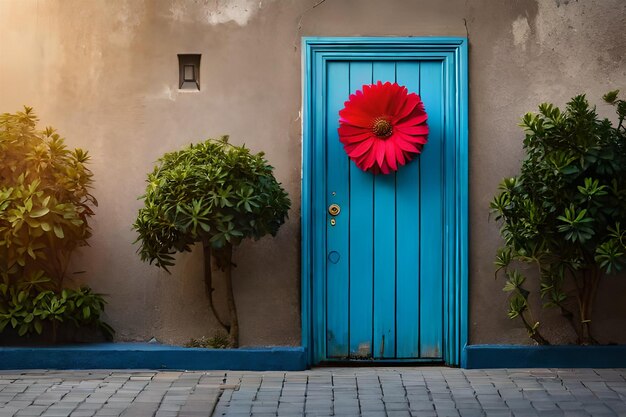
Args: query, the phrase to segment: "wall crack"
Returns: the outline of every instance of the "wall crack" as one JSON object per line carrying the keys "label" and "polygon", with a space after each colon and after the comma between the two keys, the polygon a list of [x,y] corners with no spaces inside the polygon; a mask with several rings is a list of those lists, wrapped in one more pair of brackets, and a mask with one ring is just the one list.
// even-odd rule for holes
{"label": "wall crack", "polygon": [[325,0],[318,0],[315,4],[310,7],[300,14],[297,26],[296,35],[294,42],[294,51],[297,51],[298,45],[298,40],[302,27],[302,22],[306,14],[307,14],[327,1]]}

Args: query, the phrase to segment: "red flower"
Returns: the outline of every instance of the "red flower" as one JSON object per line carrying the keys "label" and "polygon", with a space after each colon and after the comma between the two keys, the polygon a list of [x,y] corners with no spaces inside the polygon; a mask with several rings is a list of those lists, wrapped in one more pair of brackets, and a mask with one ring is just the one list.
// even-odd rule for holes
{"label": "red flower", "polygon": [[351,95],[339,114],[339,139],[348,155],[361,170],[387,174],[396,170],[421,152],[423,146],[427,141],[428,127],[426,123],[427,115],[420,97],[414,93],[408,94],[407,88],[394,83],[378,81],[375,85],[364,85],[362,89]]}

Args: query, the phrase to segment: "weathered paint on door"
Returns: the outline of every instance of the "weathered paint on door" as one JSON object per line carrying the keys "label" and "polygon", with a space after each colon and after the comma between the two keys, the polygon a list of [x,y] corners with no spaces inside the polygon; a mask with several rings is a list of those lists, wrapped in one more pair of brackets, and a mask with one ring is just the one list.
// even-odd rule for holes
{"label": "weathered paint on door", "polygon": [[[450,364],[462,364],[462,349],[467,340],[467,67],[466,40],[457,38],[310,38],[305,41],[305,65],[302,215],[303,275],[303,345],[310,348],[310,363],[339,360],[393,360],[444,361]],[[430,138],[420,156],[390,175],[376,175],[361,171],[347,156],[337,136],[338,113],[352,92],[376,81],[395,81],[421,96],[429,116]],[[335,217],[328,210],[334,203],[341,208]]]}
{"label": "weathered paint on door", "polygon": [[[347,358],[373,358],[396,359],[422,358],[441,359],[443,330],[442,243],[443,230],[442,215],[442,127],[444,120],[442,97],[443,75],[443,62],[411,60],[327,61],[324,115],[326,128],[326,205],[337,204],[342,208],[338,216],[327,215],[326,230],[326,357],[330,359]],[[347,156],[337,136],[338,113],[350,94],[363,86],[378,81],[396,82],[421,95],[429,116],[430,135],[422,155],[394,173],[387,175],[377,175],[361,171]]]}

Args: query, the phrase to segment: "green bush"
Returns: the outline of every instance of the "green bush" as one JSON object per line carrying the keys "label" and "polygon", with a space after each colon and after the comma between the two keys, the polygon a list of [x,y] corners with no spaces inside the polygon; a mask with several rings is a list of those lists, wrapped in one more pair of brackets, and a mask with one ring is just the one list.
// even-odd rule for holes
{"label": "green bush", "polygon": [[64,282],[72,253],[79,247],[85,245],[92,232],[87,220],[94,214],[92,207],[98,204],[89,191],[92,183],[92,173],[86,166],[89,159],[88,153],[80,149],[68,150],[60,136],[50,126],[41,131],[36,129],[37,119],[31,108],[26,107],[23,112],[0,114],[0,332],[10,326],[22,336],[32,332],[42,333],[47,322],[55,334],[59,323],[73,323],[78,326],[97,324],[109,335],[113,329],[99,320],[104,306],[104,299],[87,288],[76,290],[65,288]]}
{"label": "green bush", "polygon": [[58,324],[72,324],[77,327],[96,327],[101,329],[108,338],[112,338],[114,331],[109,325],[101,321],[100,317],[104,310],[106,302],[101,294],[93,293],[91,289],[84,287],[76,290],[72,289],[64,289],[60,293],[50,290],[37,291],[33,289],[18,290],[14,286],[3,292],[2,302],[0,306],[0,332],[4,331],[8,325],[17,331],[18,335],[22,336],[33,333],[42,334],[47,324],[55,341]]}
{"label": "green bush", "polygon": [[517,261],[537,265],[540,279],[540,295],[546,307],[557,307],[570,323],[578,336],[577,342],[581,344],[597,343],[591,332],[593,307],[598,287],[606,274],[622,270],[626,260],[626,138],[624,123],[626,115],[626,101],[618,100],[618,91],[613,91],[604,96],[605,101],[616,107],[618,119],[616,127],[607,119],[599,119],[594,108],[590,107],[584,95],[575,96],[563,111],[551,104],[539,105],[539,114],[526,114],[520,123],[526,132],[524,147],[526,154],[519,176],[505,179],[490,206],[501,226],[501,233],[506,244],[497,252],[496,266],[506,279],[504,290],[510,293],[509,318],[520,318],[533,340],[540,344],[550,344],[540,332],[540,324],[531,313],[529,301],[530,293],[526,285],[527,277],[513,264]]}
{"label": "green bush", "polygon": [[[272,174],[273,169],[265,159],[263,153],[254,154],[242,146],[232,146],[225,136],[219,140],[210,139],[178,151],[165,154],[148,177],[146,193],[141,197],[144,201],[144,207],[140,209],[133,227],[138,233],[139,251],[142,260],[147,261],[165,269],[174,264],[174,253],[188,251],[197,242],[203,243],[205,284],[208,295],[209,306],[218,321],[229,334],[233,346],[238,346],[238,323],[231,280],[232,248],[246,238],[258,239],[267,234],[275,235],[286,218],[290,203],[288,196]],[[227,302],[230,318],[229,324],[221,320],[214,307],[212,293],[211,258],[214,258],[218,267],[226,273]]]}
{"label": "green bush", "polygon": [[203,336],[198,339],[193,338],[188,341],[185,345],[185,347],[196,348],[203,348],[224,349],[230,347],[230,341],[229,337],[219,333],[209,337]]}

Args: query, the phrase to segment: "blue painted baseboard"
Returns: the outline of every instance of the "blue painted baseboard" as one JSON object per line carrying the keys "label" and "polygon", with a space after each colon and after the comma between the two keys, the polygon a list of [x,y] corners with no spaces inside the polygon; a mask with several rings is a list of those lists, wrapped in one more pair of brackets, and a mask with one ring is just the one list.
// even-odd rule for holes
{"label": "blue painted baseboard", "polygon": [[48,347],[0,347],[0,369],[166,369],[189,370],[248,370],[253,371],[276,370],[294,371],[306,369],[307,365],[304,347],[281,347],[226,349],[187,348],[176,346],[142,343],[105,343],[101,344],[71,345]]}
{"label": "blue painted baseboard", "polygon": [[469,369],[490,368],[626,368],[626,345],[596,346],[559,345],[551,346],[488,345],[470,345],[465,347],[465,352],[466,357],[465,368]]}

